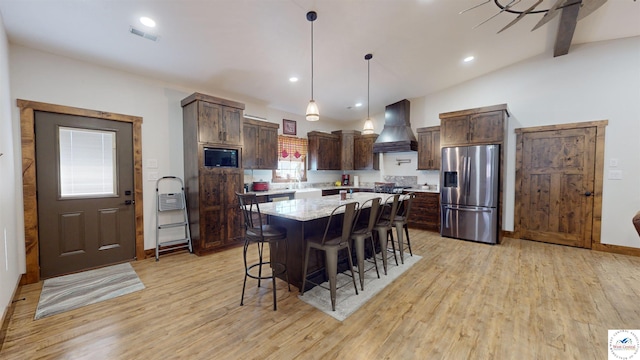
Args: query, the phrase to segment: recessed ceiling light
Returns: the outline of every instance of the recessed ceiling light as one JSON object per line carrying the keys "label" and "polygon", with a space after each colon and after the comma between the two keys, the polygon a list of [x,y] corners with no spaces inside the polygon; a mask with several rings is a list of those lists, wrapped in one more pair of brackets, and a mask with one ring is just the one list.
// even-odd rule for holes
{"label": "recessed ceiling light", "polygon": [[291,82],[297,82],[299,79],[296,77],[290,77],[289,80]]}
{"label": "recessed ceiling light", "polygon": [[148,17],[142,17],[139,19],[142,24],[149,27],[155,27],[156,25],[155,21],[152,19]]}
{"label": "recessed ceiling light", "polygon": [[462,60],[465,62],[470,62],[474,60],[476,58],[473,56],[469,56],[465,58]]}
{"label": "recessed ceiling light", "polygon": [[362,103],[357,103],[356,102],[355,107],[361,107],[362,105]]}

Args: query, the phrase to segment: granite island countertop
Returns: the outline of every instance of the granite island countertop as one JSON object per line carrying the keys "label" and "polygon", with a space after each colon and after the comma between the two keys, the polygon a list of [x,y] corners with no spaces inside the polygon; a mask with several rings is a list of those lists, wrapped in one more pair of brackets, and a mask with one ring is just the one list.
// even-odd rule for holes
{"label": "granite island countertop", "polygon": [[339,195],[324,196],[318,199],[300,199],[260,204],[260,210],[263,214],[285,218],[300,221],[308,221],[330,216],[332,211],[338,206],[344,204],[356,201],[362,204],[366,201],[380,196],[384,201],[393,194],[376,193],[368,192],[352,193],[352,197],[345,200],[341,200]]}

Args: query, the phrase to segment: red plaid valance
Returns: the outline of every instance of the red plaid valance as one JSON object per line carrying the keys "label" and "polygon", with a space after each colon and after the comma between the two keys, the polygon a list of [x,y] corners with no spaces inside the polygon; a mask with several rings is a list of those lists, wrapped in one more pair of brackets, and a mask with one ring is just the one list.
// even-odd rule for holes
{"label": "red plaid valance", "polygon": [[295,137],[279,135],[278,138],[278,148],[279,152],[278,155],[280,161],[286,160],[293,161],[303,161],[306,159],[308,146],[308,139]]}

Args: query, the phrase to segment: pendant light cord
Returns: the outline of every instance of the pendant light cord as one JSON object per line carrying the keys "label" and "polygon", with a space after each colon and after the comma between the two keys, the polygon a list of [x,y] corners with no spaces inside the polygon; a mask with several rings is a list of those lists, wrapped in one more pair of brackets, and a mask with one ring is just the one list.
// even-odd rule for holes
{"label": "pendant light cord", "polygon": [[369,107],[370,101],[370,60],[367,60],[368,67],[368,71],[367,94],[367,119],[370,119],[370,115],[369,111],[370,105]]}
{"label": "pendant light cord", "polygon": [[314,100],[313,90],[314,86],[314,60],[313,62],[314,54],[314,46],[313,39],[314,41],[313,30],[313,21],[311,21],[311,100]]}

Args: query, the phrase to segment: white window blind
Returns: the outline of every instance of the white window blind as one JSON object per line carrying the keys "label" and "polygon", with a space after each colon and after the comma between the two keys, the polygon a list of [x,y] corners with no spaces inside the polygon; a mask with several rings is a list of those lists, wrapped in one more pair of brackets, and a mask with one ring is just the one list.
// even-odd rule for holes
{"label": "white window blind", "polygon": [[105,196],[116,195],[116,133],[112,131],[93,130],[64,127],[59,127],[59,174],[60,194],[61,198],[68,197]]}

